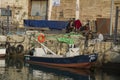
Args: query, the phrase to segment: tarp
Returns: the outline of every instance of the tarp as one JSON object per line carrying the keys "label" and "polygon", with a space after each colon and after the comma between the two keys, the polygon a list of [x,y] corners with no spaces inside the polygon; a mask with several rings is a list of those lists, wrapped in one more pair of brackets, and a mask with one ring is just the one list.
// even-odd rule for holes
{"label": "tarp", "polygon": [[74,40],[69,38],[61,37],[63,38],[57,38],[59,42],[61,42],[69,44],[74,44]]}
{"label": "tarp", "polygon": [[39,28],[37,27],[44,28],[55,29],[62,30],[60,29],[65,29],[68,23],[68,21],[59,21],[45,20],[24,20],[24,26],[27,27],[35,27]]}

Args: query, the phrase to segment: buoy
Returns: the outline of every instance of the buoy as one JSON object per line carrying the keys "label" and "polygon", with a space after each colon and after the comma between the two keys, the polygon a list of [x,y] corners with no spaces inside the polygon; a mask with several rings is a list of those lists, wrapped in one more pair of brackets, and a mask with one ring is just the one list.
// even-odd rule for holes
{"label": "buoy", "polygon": [[11,46],[7,48],[6,52],[8,55],[12,55],[16,53],[16,47],[15,46]]}
{"label": "buoy", "polygon": [[18,44],[20,45],[17,45],[16,49],[17,53],[22,53],[24,50],[24,46],[22,44]]}
{"label": "buoy", "polygon": [[6,42],[5,44],[5,48],[9,48],[11,46],[9,42]]}
{"label": "buoy", "polygon": [[38,36],[38,41],[41,43],[45,42],[45,35],[43,33],[39,33],[41,34]]}

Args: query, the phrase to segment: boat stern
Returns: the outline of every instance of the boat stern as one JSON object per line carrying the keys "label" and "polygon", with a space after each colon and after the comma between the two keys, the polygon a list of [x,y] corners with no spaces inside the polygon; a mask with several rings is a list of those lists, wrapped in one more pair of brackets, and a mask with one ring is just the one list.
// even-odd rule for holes
{"label": "boat stern", "polygon": [[93,62],[97,61],[98,55],[99,54],[94,53],[96,54],[93,54],[89,55],[89,59],[90,57],[89,62]]}

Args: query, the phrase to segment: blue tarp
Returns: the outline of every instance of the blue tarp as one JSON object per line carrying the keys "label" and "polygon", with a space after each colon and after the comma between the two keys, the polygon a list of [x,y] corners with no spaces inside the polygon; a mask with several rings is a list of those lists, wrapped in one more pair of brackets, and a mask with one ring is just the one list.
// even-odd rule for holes
{"label": "blue tarp", "polygon": [[35,27],[46,28],[55,29],[62,30],[60,29],[65,29],[68,23],[68,21],[59,21],[45,20],[24,20],[24,26],[27,27]]}

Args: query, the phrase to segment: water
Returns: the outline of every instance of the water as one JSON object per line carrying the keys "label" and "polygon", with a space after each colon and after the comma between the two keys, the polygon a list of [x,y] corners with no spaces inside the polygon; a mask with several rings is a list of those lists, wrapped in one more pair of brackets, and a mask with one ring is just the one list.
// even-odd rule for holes
{"label": "water", "polygon": [[49,66],[35,65],[29,64],[25,64],[22,57],[21,58],[15,57],[11,57],[4,59],[0,59],[0,80],[120,80],[120,76],[119,78],[120,72],[114,71],[114,73],[106,70],[107,71],[99,70],[95,70],[94,72],[92,71],[80,69],[76,69],[62,68],[54,67],[54,68]]}

